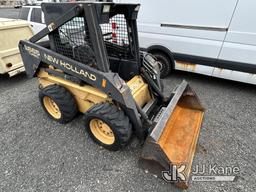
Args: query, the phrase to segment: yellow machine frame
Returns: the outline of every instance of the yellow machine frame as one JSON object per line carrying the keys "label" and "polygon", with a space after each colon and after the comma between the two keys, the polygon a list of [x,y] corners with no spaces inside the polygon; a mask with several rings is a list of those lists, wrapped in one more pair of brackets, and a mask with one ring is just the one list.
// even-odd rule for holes
{"label": "yellow machine frame", "polygon": [[[94,105],[98,103],[107,102],[112,102],[112,99],[106,94],[100,90],[89,85],[82,85],[82,86],[62,78],[53,76],[42,70],[38,73],[39,88],[43,88],[52,84],[57,84],[63,86],[73,94],[75,98],[80,112],[84,113]],[[141,107],[143,107],[147,102],[151,100],[151,96],[148,88],[148,84],[146,84],[140,76],[136,76],[126,83],[128,85],[137,104]]]}

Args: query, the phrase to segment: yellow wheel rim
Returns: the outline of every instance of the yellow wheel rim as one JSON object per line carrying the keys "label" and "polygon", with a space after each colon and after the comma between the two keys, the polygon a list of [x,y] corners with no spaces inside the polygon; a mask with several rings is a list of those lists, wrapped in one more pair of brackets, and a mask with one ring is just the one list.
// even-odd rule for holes
{"label": "yellow wheel rim", "polygon": [[110,127],[105,123],[102,120],[98,119],[94,118],[96,119],[92,119],[89,124],[90,128],[90,129],[92,133],[98,140],[107,145],[110,145],[114,143],[115,139],[115,137]]}
{"label": "yellow wheel rim", "polygon": [[43,103],[46,109],[50,115],[56,119],[60,119],[61,118],[61,114],[60,110],[58,106],[50,97],[46,96],[43,99]]}

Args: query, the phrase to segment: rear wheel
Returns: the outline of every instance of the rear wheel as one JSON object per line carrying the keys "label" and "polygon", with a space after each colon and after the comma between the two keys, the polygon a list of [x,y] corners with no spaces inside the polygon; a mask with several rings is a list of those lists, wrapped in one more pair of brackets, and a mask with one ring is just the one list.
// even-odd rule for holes
{"label": "rear wheel", "polygon": [[40,90],[39,95],[40,102],[43,108],[50,118],[54,119],[60,123],[67,123],[70,121],[74,118],[78,111],[76,102],[72,94],[67,90],[65,88],[58,85],[50,85]]}
{"label": "rear wheel", "polygon": [[115,151],[120,149],[127,145],[131,137],[132,132],[132,128],[128,118],[121,109],[118,109],[115,105],[108,103],[100,103],[102,104],[97,104],[87,111],[85,115],[85,125],[86,129],[90,136],[94,141],[108,150]]}
{"label": "rear wheel", "polygon": [[164,78],[168,76],[171,71],[172,67],[172,64],[169,58],[164,54],[159,52],[154,52],[156,53],[152,53],[160,63],[160,68],[161,78]]}

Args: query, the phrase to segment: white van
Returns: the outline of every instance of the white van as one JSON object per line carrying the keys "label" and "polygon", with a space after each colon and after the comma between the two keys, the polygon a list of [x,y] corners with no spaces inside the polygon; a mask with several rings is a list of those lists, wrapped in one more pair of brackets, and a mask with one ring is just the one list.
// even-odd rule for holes
{"label": "white van", "polygon": [[45,22],[44,15],[41,9],[41,6],[36,5],[32,5],[30,6],[22,6],[22,7],[19,14],[19,19],[24,20],[28,20],[31,25],[35,34],[42,30],[44,27],[45,29]]}
{"label": "white van", "polygon": [[187,71],[233,80],[254,84],[256,84],[256,16],[255,12],[256,8],[256,0],[216,0],[212,1],[200,0],[160,0],[156,1],[142,0],[115,0],[115,2],[120,2],[141,3],[138,19],[138,25],[140,45],[143,49],[147,50],[155,55],[160,60],[164,63],[162,74],[164,77],[173,69]]}

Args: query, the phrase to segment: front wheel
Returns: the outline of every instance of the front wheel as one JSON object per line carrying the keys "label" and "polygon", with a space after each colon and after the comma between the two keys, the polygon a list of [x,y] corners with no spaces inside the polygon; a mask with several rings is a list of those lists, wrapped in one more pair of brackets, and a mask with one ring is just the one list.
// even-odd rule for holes
{"label": "front wheel", "polygon": [[152,53],[155,57],[160,63],[160,70],[161,78],[163,78],[167,77],[170,73],[172,69],[172,64],[170,60],[165,54],[156,52],[157,53]]}
{"label": "front wheel", "polygon": [[78,111],[77,105],[74,97],[68,90],[61,86],[53,84],[46,87],[40,90],[39,95],[40,102],[43,108],[50,118],[51,118],[58,122],[63,124],[67,123],[73,119],[74,118]]}
{"label": "front wheel", "polygon": [[121,109],[118,109],[115,105],[108,103],[101,103],[95,105],[85,113],[85,126],[88,133],[93,140],[98,144],[109,150],[116,151],[122,148],[127,145],[131,137],[132,133],[132,127],[130,123],[128,118]]}

